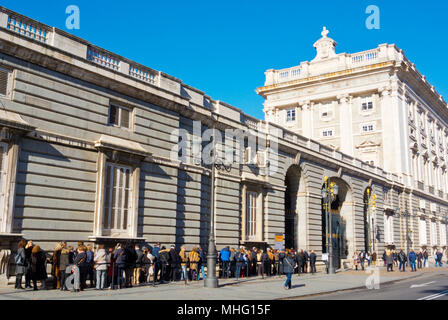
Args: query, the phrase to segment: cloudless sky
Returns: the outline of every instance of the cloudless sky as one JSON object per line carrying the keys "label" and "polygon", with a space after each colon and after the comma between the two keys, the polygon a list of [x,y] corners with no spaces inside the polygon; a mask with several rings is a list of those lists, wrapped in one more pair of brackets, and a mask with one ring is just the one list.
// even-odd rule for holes
{"label": "cloudless sky", "polygon": [[[165,72],[180,79],[185,83],[201,90],[214,99],[224,101],[251,115],[263,119],[263,99],[253,91],[264,84],[264,71],[271,68],[279,69],[297,65],[302,61],[311,61],[316,54],[312,44],[319,38],[323,26],[330,30],[329,36],[337,42],[336,52],[352,53],[375,48],[382,43],[395,43],[416,66],[441,95],[448,101],[448,38],[447,33],[448,1],[442,0],[425,1],[409,0],[382,1],[376,0],[313,0],[307,1],[224,0],[159,1],[147,0],[132,1],[102,0],[46,0],[32,1],[2,0],[0,5],[44,23],[72,33],[96,45],[152,68]],[[67,16],[65,10],[68,5],[77,5],[80,10],[80,30],[67,30],[65,24]],[[364,24],[368,16],[365,12],[368,5],[377,5],[380,10],[380,30],[368,30]]]}

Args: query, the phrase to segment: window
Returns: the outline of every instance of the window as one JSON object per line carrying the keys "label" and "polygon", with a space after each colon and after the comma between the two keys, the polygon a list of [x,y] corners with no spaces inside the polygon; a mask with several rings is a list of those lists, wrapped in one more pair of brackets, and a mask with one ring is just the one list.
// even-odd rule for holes
{"label": "window", "polygon": [[330,102],[328,103],[322,103],[320,107],[320,115],[321,119],[325,120],[329,120],[330,117],[331,119],[332,113],[332,103]]}
{"label": "window", "polygon": [[246,240],[256,240],[256,231],[257,203],[258,193],[256,192],[247,192],[246,201]]}
{"label": "window", "polygon": [[447,241],[446,228],[447,228],[446,224],[442,223],[440,225],[440,244],[441,246],[445,246],[447,245]]}
{"label": "window", "polygon": [[327,130],[323,130],[322,133],[322,137],[332,137],[333,135],[333,130],[331,129],[325,129]]}
{"label": "window", "polygon": [[6,96],[8,93],[8,84],[9,80],[10,72],[2,68],[0,68],[0,95],[2,96]]}
{"label": "window", "polygon": [[393,243],[394,239],[393,228],[393,215],[384,214],[384,233],[385,243]]}
{"label": "window", "polygon": [[435,221],[431,221],[430,230],[431,240],[431,244],[433,245],[437,245],[438,241],[437,232],[437,223]]}
{"label": "window", "polygon": [[373,124],[365,124],[367,125],[362,125],[362,132],[370,132],[375,130],[375,128]]}
{"label": "window", "polygon": [[132,110],[128,108],[111,104],[109,108],[109,119],[108,124],[110,125],[128,129],[132,128],[131,127],[131,120]]}
{"label": "window", "polygon": [[422,245],[426,245],[427,243],[427,237],[426,224],[426,220],[422,219],[420,219],[419,222],[419,232],[420,244]]}
{"label": "window", "polygon": [[296,120],[296,114],[295,109],[290,109],[286,111],[286,122],[291,122]]}
{"label": "window", "polygon": [[[4,208],[3,207],[6,191],[6,182],[7,162],[7,153],[8,149],[6,144],[4,143],[0,143],[0,208]],[[0,212],[0,231],[5,230],[6,218],[6,214]]]}
{"label": "window", "polygon": [[108,163],[106,166],[106,178],[104,202],[104,214],[103,225],[105,230],[122,231],[126,231],[128,228],[129,214],[132,209],[131,191],[132,171],[131,167],[117,165]]}
{"label": "window", "polygon": [[375,161],[373,160],[366,160],[365,162],[372,166],[375,166]]}
{"label": "window", "polygon": [[361,105],[361,109],[363,112],[368,111],[369,111],[373,110],[373,102],[370,97],[366,98],[363,98]]}

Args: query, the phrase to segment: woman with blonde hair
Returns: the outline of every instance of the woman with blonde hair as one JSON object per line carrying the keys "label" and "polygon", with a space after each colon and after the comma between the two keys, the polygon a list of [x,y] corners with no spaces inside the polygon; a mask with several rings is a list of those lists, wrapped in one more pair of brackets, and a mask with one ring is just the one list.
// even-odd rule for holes
{"label": "woman with blonde hair", "polygon": [[193,280],[197,278],[196,275],[198,267],[199,259],[199,255],[197,251],[197,248],[192,248],[194,249],[190,252],[189,257],[190,267],[191,279],[193,279]]}
{"label": "woman with blonde hair", "polygon": [[60,289],[61,287],[60,266],[60,259],[61,251],[63,246],[62,243],[58,243],[55,247],[53,252],[52,259],[52,267],[51,274],[53,277],[53,288],[56,289]]}
{"label": "woman with blonde hair", "polygon": [[179,254],[181,265],[181,281],[184,280],[188,280],[187,270],[188,258],[187,253],[186,255],[186,250],[185,246],[181,246],[181,248]]}

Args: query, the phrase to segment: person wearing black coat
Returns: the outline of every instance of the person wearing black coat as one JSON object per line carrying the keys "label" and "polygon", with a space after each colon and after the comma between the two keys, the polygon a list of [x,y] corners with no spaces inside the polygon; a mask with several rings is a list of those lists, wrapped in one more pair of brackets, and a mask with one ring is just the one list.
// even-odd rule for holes
{"label": "person wearing black coat", "polygon": [[122,247],[120,243],[118,243],[116,247],[116,249],[113,255],[113,258],[117,267],[117,281],[118,289],[120,289],[124,287],[125,283],[125,278],[123,277],[123,273],[125,272],[127,265],[127,254],[126,250]]}
{"label": "person wearing black coat", "polygon": [[41,281],[41,286],[45,291],[46,287],[45,280],[47,279],[46,266],[46,257],[45,253],[41,250],[39,246],[34,246],[32,250],[31,257],[31,278],[33,282],[33,290],[38,290],[37,285],[37,281]]}
{"label": "person wearing black coat", "polygon": [[127,288],[132,287],[132,280],[134,268],[136,264],[137,258],[137,254],[133,246],[129,244],[125,246],[124,250],[126,251],[126,255],[125,278],[125,285]]}
{"label": "person wearing black coat", "polygon": [[16,255],[21,258],[19,258],[20,262],[16,264],[16,278],[15,289],[24,289],[22,286],[22,278],[24,273],[25,275],[26,271],[26,255],[25,250],[26,242],[25,240],[21,240],[18,244],[18,251]]}
{"label": "person wearing black coat", "polygon": [[312,250],[309,257],[310,265],[310,269],[312,270],[310,270],[312,274],[316,273],[316,265],[315,267],[317,257],[314,251],[315,250]]}
{"label": "person wearing black coat", "polygon": [[80,290],[84,290],[85,286],[85,280],[87,265],[87,257],[86,250],[87,250],[85,246],[82,245],[77,249],[76,254],[73,264],[74,264],[73,271],[74,269],[74,290],[75,292],[79,292]]}
{"label": "person wearing black coat", "polygon": [[258,251],[256,247],[253,247],[253,248],[250,254],[251,254],[251,264],[250,268],[252,276],[257,274],[257,251]]}
{"label": "person wearing black coat", "polygon": [[142,270],[144,270],[145,266],[143,264],[143,252],[138,245],[135,245],[135,252],[137,257],[136,260],[133,275],[133,284],[135,285],[139,285],[137,284],[141,283],[140,278],[141,278]]}
{"label": "person wearing black coat", "polygon": [[402,272],[405,272],[405,265],[407,261],[407,257],[403,250],[399,250],[401,251],[398,253],[399,266],[399,270]]}
{"label": "person wearing black coat", "polygon": [[295,261],[297,265],[298,274],[299,276],[301,272],[302,273],[303,270],[304,256],[303,250],[299,250],[295,257]]}
{"label": "person wearing black coat", "polygon": [[169,274],[170,258],[169,251],[164,245],[159,252],[159,257],[161,273],[160,278],[160,283],[162,283],[167,280],[168,276],[169,278]]}
{"label": "person wearing black coat", "polygon": [[303,265],[302,267],[303,273],[307,273],[308,271],[308,264],[309,256],[306,250],[303,253]]}
{"label": "person wearing black coat", "polygon": [[177,279],[178,272],[180,268],[180,258],[179,254],[176,250],[174,245],[172,245],[169,252],[170,262],[170,271],[171,269],[170,276],[170,280],[172,281],[176,281]]}
{"label": "person wearing black coat", "polygon": [[31,287],[31,256],[33,247],[33,243],[32,241],[28,241],[25,247],[25,287],[26,289],[30,289]]}

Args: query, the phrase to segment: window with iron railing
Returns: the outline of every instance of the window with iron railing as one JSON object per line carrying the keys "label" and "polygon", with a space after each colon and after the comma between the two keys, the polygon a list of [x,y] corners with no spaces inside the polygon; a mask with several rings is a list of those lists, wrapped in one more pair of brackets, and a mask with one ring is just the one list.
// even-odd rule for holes
{"label": "window with iron railing", "polygon": [[104,193],[104,209],[103,228],[112,232],[122,232],[128,230],[129,216],[132,211],[132,192],[131,187],[132,169],[131,167],[107,163],[106,168],[106,179]]}
{"label": "window with iron railing", "polygon": [[249,191],[246,195],[246,240],[256,240],[257,214],[257,203],[258,193]]}

